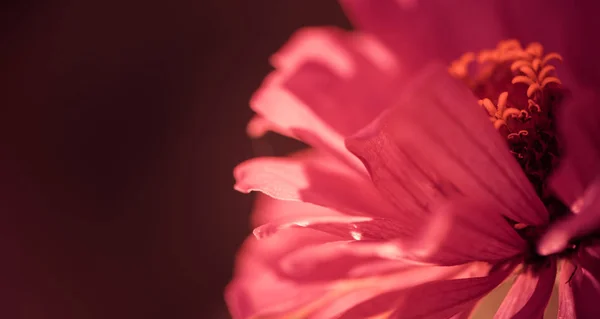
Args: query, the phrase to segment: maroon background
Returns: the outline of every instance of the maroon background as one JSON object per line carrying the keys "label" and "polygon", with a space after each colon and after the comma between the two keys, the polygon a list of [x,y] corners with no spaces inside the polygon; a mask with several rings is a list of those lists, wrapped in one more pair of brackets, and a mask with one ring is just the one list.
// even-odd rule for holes
{"label": "maroon background", "polygon": [[335,0],[286,1],[276,0],[243,1],[205,0],[149,1],[55,1],[50,3],[17,1],[2,4],[0,60],[2,64],[0,135],[0,253],[0,318],[228,318],[221,291],[231,276],[234,253],[249,231],[248,220],[252,197],[233,192],[232,169],[235,164],[281,140],[251,142],[245,135],[245,125],[251,114],[247,100],[269,70],[267,57],[283,44],[294,30],[305,25],[335,24],[348,25]]}

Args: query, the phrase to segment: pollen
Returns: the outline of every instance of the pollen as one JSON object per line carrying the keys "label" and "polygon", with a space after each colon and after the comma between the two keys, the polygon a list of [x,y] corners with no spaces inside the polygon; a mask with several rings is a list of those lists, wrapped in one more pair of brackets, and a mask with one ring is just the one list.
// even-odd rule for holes
{"label": "pollen", "polygon": [[552,170],[556,166],[561,153],[556,132],[555,115],[566,92],[557,74],[557,65],[563,60],[560,54],[553,52],[545,54],[543,46],[536,42],[523,47],[519,41],[511,39],[502,41],[495,48],[476,52],[467,52],[449,66],[449,73],[466,84],[479,99],[479,105],[489,118],[490,122],[506,140],[510,150],[543,201],[548,205],[554,200],[547,187],[546,181]]}

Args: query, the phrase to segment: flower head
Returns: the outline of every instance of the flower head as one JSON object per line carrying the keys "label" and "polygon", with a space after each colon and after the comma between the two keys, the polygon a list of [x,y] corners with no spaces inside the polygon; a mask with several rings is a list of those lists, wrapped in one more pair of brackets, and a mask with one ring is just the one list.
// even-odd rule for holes
{"label": "flower head", "polygon": [[[595,237],[600,227],[599,199],[600,148],[597,143],[600,112],[588,109],[593,97],[570,105],[564,102],[568,96],[589,98],[559,63],[564,57],[534,42],[524,46],[517,40],[500,41],[493,49],[483,49],[502,34],[497,15],[481,2],[471,4],[482,13],[467,20],[462,12],[452,12],[445,23],[433,22],[440,7],[430,8],[428,2],[413,2],[344,0],[343,4],[360,31],[349,32],[331,28],[314,28],[301,31],[271,59],[276,68],[250,102],[257,115],[247,127],[250,134],[257,137],[268,129],[305,142],[312,148],[285,158],[255,158],[235,168],[236,189],[243,192],[262,191],[254,213],[256,228],[239,255],[235,276],[225,295],[234,318],[467,318],[480,299],[509,277],[517,278],[495,317],[502,318],[540,318],[552,292],[558,268],[560,289],[559,318],[595,318],[600,312],[585,302],[600,297],[600,246]],[[432,40],[438,25],[462,36]],[[483,21],[491,26],[485,30],[472,28]]]}

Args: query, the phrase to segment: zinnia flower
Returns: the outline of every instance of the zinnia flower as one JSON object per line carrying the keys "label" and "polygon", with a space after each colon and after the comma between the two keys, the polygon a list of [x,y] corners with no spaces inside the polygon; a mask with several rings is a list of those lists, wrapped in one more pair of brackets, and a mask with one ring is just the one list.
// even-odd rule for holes
{"label": "zinnia flower", "polygon": [[[247,127],[251,136],[258,136],[269,130],[303,141],[312,148],[285,158],[254,158],[235,168],[236,190],[263,192],[256,205],[253,223],[258,226],[239,253],[234,281],[227,287],[226,298],[233,318],[467,318],[479,300],[508,278],[516,277],[495,318],[541,318],[557,280],[559,287],[559,318],[600,318],[600,308],[593,303],[600,299],[600,174],[600,110],[595,103],[595,79],[561,53],[570,34],[562,30],[575,20],[556,18],[569,15],[571,8],[534,1],[528,3],[505,1],[499,7],[516,9],[498,15],[489,3],[480,1],[461,4],[440,1],[342,0],[342,4],[359,29],[353,33],[333,28],[309,28],[298,32],[271,60],[275,68],[250,103],[257,115]],[[500,40],[507,32],[525,41],[536,35],[541,39],[523,46],[517,40]],[[523,29],[510,31],[504,18]],[[553,49],[548,53],[540,42]]]}

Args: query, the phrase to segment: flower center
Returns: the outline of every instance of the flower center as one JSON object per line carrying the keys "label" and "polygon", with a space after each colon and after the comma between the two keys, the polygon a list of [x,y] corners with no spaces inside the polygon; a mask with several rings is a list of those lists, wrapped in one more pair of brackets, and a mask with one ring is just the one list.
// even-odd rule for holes
{"label": "flower center", "polygon": [[[562,151],[556,133],[555,117],[561,102],[567,93],[557,75],[554,63],[562,61],[562,57],[557,53],[544,54],[544,49],[540,43],[531,43],[524,49],[517,40],[506,40],[500,42],[495,49],[476,52],[467,52],[451,64],[449,71],[451,75],[463,81],[479,99],[479,104],[489,117],[491,123],[506,140],[511,153],[520,165],[550,214],[550,223],[571,212],[568,208],[548,190],[547,180],[553,168],[557,166]],[[547,265],[548,259],[537,254],[536,243],[547,227],[536,227],[511,221],[516,231],[531,245],[525,255],[525,265],[534,269]],[[578,247],[574,245],[557,255],[562,256],[573,253]]]}
{"label": "flower center", "polygon": [[559,203],[548,190],[546,181],[553,168],[557,166],[561,151],[557,138],[554,118],[560,103],[566,94],[556,73],[555,61],[562,61],[562,57],[557,53],[544,54],[543,46],[538,43],[531,43],[524,49],[517,40],[506,40],[500,42],[495,49],[481,51],[477,53],[469,52],[464,54],[450,66],[449,70],[451,75],[462,80],[480,100],[480,104],[499,133],[506,138],[510,151],[521,166],[527,177],[546,206],[560,215],[564,214],[563,207],[553,207]]}

